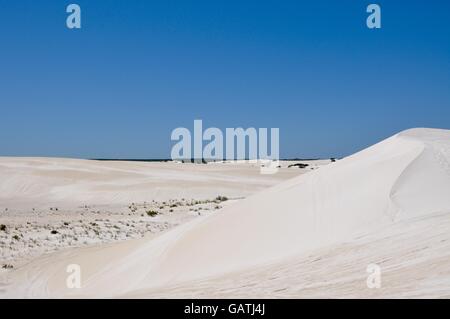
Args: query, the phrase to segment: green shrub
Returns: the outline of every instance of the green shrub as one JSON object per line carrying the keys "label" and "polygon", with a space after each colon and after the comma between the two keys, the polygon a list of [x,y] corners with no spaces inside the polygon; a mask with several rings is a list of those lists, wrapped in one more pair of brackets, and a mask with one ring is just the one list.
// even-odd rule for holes
{"label": "green shrub", "polygon": [[152,210],[150,210],[146,212],[148,216],[153,217],[159,214],[159,212]]}

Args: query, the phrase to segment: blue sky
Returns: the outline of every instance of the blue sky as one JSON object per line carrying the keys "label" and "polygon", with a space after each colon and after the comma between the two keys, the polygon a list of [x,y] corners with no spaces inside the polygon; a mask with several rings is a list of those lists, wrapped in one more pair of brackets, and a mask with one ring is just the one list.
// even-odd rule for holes
{"label": "blue sky", "polygon": [[[382,29],[370,31],[365,25],[367,1],[348,0],[324,1],[97,1],[8,1],[0,0],[0,156],[54,156],[92,158],[168,158],[173,144],[170,140],[171,130],[181,126],[192,128],[194,119],[202,119],[204,127],[280,127],[280,157],[338,157],[350,154],[404,129],[415,127],[450,128],[450,1],[371,1],[382,6]],[[66,26],[66,6],[72,2],[80,4],[82,11],[82,30],[69,30]]]}

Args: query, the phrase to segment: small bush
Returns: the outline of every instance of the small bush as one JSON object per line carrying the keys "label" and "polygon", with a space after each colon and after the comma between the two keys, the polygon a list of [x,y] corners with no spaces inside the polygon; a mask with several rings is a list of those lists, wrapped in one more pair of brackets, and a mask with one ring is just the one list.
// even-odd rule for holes
{"label": "small bush", "polygon": [[223,201],[227,201],[229,199],[225,196],[220,196],[220,195],[216,197],[216,201],[223,202]]}
{"label": "small bush", "polygon": [[60,233],[56,230],[51,230],[51,232],[50,233],[54,235]]}
{"label": "small bush", "polygon": [[6,225],[2,224],[0,226],[0,231],[6,231],[7,228]]}
{"label": "small bush", "polygon": [[152,210],[150,210],[146,212],[148,216],[153,217],[159,214],[159,212]]}
{"label": "small bush", "polygon": [[305,168],[309,166],[309,164],[301,163],[295,163],[297,164],[292,164],[288,166],[288,168],[295,167],[297,167],[301,169]]}
{"label": "small bush", "polygon": [[15,235],[11,237],[14,238],[12,239],[19,241],[20,239],[21,238],[17,235]]}

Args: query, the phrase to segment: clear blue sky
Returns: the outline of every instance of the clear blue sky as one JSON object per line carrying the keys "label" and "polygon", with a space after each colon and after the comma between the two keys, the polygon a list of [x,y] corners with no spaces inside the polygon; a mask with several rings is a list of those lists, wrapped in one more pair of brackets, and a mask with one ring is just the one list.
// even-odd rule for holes
{"label": "clear blue sky", "polygon": [[[345,156],[406,128],[417,127],[450,128],[450,1],[360,1],[356,0],[316,1],[210,1],[96,1],[90,0],[54,1],[12,1],[0,0],[0,155],[129,158],[168,158],[173,144],[170,140],[170,132],[178,126],[193,127],[193,119],[203,119],[204,126],[229,127],[280,127],[280,157],[320,157]],[[82,7],[82,30],[66,29],[66,6],[74,1]],[[369,30],[366,26],[366,5],[378,2],[382,8],[382,30]]]}

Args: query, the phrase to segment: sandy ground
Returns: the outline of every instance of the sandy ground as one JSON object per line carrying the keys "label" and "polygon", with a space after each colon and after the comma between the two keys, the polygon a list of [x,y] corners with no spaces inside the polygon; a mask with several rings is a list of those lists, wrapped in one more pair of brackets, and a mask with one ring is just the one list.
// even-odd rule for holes
{"label": "sandy ground", "polygon": [[[277,297],[283,298],[314,297],[360,298],[369,297],[385,298],[412,297],[418,298],[449,297],[450,291],[449,245],[450,241],[450,131],[435,129],[412,129],[397,134],[358,153],[316,169],[306,168],[307,174],[286,178],[292,168],[283,168],[280,175],[257,177],[241,171],[234,175],[230,172],[220,174],[226,181],[219,181],[197,171],[193,174],[202,185],[209,184],[215,193],[204,195],[212,200],[219,194],[239,196],[231,191],[249,191],[248,184],[257,185],[257,178],[264,182],[240,199],[210,213],[199,216],[153,236],[106,245],[69,249],[36,258],[29,263],[8,271],[1,278],[0,297],[126,298],[177,297]],[[83,275],[82,287],[74,290],[66,285],[68,264],[79,265]],[[372,287],[366,283],[371,277],[367,271],[373,265],[379,269],[379,286]],[[69,186],[75,198],[87,200],[84,186]],[[137,194],[123,191],[113,198],[128,201]],[[55,199],[55,193],[45,189],[40,196]],[[206,166],[210,173],[218,174],[218,166]],[[25,193],[34,187],[23,187],[21,182],[15,183]],[[166,191],[174,190],[180,183],[173,183]],[[181,176],[193,170],[187,165]],[[100,191],[98,198],[108,197]],[[230,179],[237,183],[233,186],[229,183]]]}
{"label": "sandy ground", "polygon": [[328,160],[304,161],[309,166],[304,168],[289,166],[300,162],[281,162],[281,167],[276,175],[261,175],[257,164],[243,163],[180,164],[170,162],[116,162],[47,158],[0,158],[0,228],[0,269],[14,269],[44,254],[69,248],[95,245],[152,236],[200,216],[205,216],[260,190],[328,163]]}

